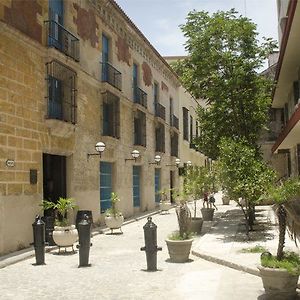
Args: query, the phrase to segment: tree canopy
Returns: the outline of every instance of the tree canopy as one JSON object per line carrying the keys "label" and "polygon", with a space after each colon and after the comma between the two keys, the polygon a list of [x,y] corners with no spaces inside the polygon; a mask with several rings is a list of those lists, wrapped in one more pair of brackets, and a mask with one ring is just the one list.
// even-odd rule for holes
{"label": "tree canopy", "polygon": [[249,144],[255,147],[257,139],[267,120],[267,113],[271,99],[270,95],[271,83],[268,79],[259,75],[257,69],[261,67],[268,54],[274,49],[275,44],[271,39],[267,39],[260,45],[257,38],[256,26],[250,19],[238,15],[234,9],[226,12],[219,11],[211,15],[203,11],[193,11],[188,14],[186,24],[180,26],[186,39],[185,47],[188,53],[187,57],[173,66],[179,75],[185,87],[194,97],[204,99],[208,104],[206,108],[199,108],[198,115],[200,137],[195,141],[200,151],[215,160],[219,154],[218,145],[222,137],[230,137],[236,139],[243,137]]}

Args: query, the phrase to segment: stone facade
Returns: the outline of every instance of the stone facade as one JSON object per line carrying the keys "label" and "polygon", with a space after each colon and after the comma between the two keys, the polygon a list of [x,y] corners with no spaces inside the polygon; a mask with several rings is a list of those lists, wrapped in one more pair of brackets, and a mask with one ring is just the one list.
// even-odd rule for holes
{"label": "stone facade", "polygon": [[[23,1],[19,0],[0,0],[0,255],[8,252],[27,247],[32,240],[32,225],[35,214],[42,213],[39,203],[52,191],[57,190],[56,183],[61,184],[60,191],[64,191],[60,196],[74,197],[80,210],[92,210],[94,222],[103,222],[103,216],[100,209],[100,162],[112,162],[112,188],[121,198],[120,209],[126,217],[155,208],[155,169],[161,169],[160,188],[170,188],[170,171],[172,171],[173,187],[179,184],[178,170],[174,165],[176,156],[171,156],[171,135],[175,133],[179,135],[179,156],[183,162],[190,160],[203,164],[202,156],[194,150],[182,146],[181,121],[177,130],[170,122],[170,98],[172,98],[172,113],[180,120],[182,116],[181,108],[180,83],[173,71],[114,1],[77,0],[63,1],[63,26],[57,25],[54,21],[50,22],[48,1],[44,0]],[[103,82],[100,63],[103,59],[103,34],[108,38],[110,47],[109,64],[121,73],[121,88],[117,88],[108,82]],[[105,98],[112,94],[119,101],[118,111],[113,113],[119,115],[118,125],[109,123],[109,127],[118,126],[118,136],[103,135],[105,119],[104,112]],[[134,121],[137,110],[146,114],[146,146],[134,145]],[[133,64],[137,65],[137,83],[139,88],[147,94],[147,107],[133,102]],[[134,208],[133,201],[133,166],[140,166],[140,204]],[[156,127],[162,123],[165,133],[165,152],[156,153]],[[158,103],[165,108],[165,120],[156,115],[153,90],[154,82],[159,84]],[[95,153],[94,146],[99,140],[107,144],[100,160],[98,156],[90,156],[87,160],[87,153]],[[57,91],[66,99],[58,114],[56,104],[53,100]],[[136,162],[129,160],[133,149],[140,150],[140,157]],[[150,164],[158,153],[162,158],[160,165]],[[53,42],[53,37],[60,39],[63,35],[63,43]],[[31,173],[37,172],[37,181],[30,177]],[[58,183],[57,177],[62,178]]]}

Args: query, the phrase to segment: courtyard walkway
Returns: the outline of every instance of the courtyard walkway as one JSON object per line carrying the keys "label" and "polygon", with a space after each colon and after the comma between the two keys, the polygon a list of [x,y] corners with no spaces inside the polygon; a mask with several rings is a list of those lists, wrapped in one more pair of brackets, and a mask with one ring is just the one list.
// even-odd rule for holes
{"label": "courtyard walkway", "polygon": [[[195,238],[193,245],[193,253],[190,257],[190,261],[183,264],[177,264],[169,262],[166,244],[164,240],[170,232],[177,229],[177,223],[175,210],[171,209],[169,214],[159,214],[153,215],[153,221],[158,227],[158,246],[162,246],[163,250],[158,252],[158,272],[145,272],[146,266],[145,252],[140,251],[140,247],[144,246],[143,227],[147,220],[141,219],[123,226],[123,234],[116,234],[112,235],[107,232],[93,236],[90,258],[91,267],[83,268],[78,268],[78,253],[74,254],[69,253],[58,255],[56,250],[46,254],[46,266],[34,266],[35,258],[30,258],[5,267],[0,270],[0,299],[91,299],[134,300],[155,299],[190,300],[194,299],[213,300],[230,300],[265,299],[261,280],[256,273],[256,265],[259,261],[259,254],[241,253],[241,249],[258,244],[269,247],[271,250],[275,249],[276,240],[272,240],[273,236],[277,234],[272,222],[274,222],[271,210],[267,207],[259,208],[258,215],[263,227],[256,228],[256,232],[253,236],[253,241],[247,242],[244,237],[241,216],[235,204],[223,207],[218,194],[217,201],[218,210],[214,222],[206,222],[201,235]],[[294,249],[293,244],[289,242],[288,246]]]}

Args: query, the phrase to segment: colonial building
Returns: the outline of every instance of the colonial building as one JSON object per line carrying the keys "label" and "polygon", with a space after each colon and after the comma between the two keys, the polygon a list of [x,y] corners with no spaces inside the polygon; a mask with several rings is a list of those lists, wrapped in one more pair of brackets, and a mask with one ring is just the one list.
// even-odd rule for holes
{"label": "colonial building", "polygon": [[[110,205],[110,195],[113,190],[121,197],[120,208],[126,218],[136,213],[154,209],[160,200],[158,190],[176,187],[179,182],[179,174],[175,161],[176,157],[181,159],[181,167],[188,159],[198,164],[204,164],[204,157],[190,147],[191,136],[197,134],[196,118],[187,115],[183,107],[192,112],[189,102],[181,106],[182,88],[176,74],[114,0],[0,0],[0,254],[27,247],[32,240],[32,223],[36,214],[42,214],[40,205],[43,198],[56,202],[59,197],[74,197],[80,210],[91,210],[96,223],[101,222],[104,212]],[[97,142],[103,142],[106,146],[100,157],[94,149]],[[136,160],[132,158],[132,150],[138,150],[140,155]],[[159,155],[161,159],[158,164],[154,157]],[[194,110],[197,103],[192,103]]]}
{"label": "colonial building", "polygon": [[295,176],[300,174],[300,119],[300,109],[299,105],[300,97],[300,54],[300,46],[298,37],[300,29],[300,8],[298,0],[277,0],[278,14],[278,24],[280,51],[275,76],[276,86],[273,93],[273,102],[272,102],[274,126],[279,129],[279,133],[275,137],[275,141],[271,149],[273,154],[281,155],[284,162],[284,167],[280,169],[282,177]]}

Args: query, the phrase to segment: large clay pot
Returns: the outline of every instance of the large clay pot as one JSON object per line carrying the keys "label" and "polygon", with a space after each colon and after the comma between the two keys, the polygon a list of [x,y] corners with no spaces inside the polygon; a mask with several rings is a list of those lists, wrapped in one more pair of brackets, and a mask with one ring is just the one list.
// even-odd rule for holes
{"label": "large clay pot", "polygon": [[212,208],[202,208],[201,210],[203,221],[213,221],[214,209]]}
{"label": "large clay pot", "polygon": [[120,229],[124,221],[124,219],[123,215],[116,216],[112,216],[109,215],[105,216],[105,220],[106,226],[112,230],[115,229]]}
{"label": "large clay pot", "polygon": [[160,202],[160,208],[161,212],[168,211],[172,206],[171,202],[167,202],[163,201],[165,202]]}
{"label": "large clay pot", "polygon": [[200,234],[201,232],[203,223],[203,219],[199,217],[193,217],[192,219],[191,217],[190,231],[193,233]]}
{"label": "large clay pot", "polygon": [[224,196],[223,195],[222,200],[223,205],[229,205],[230,203],[230,198],[228,196]]}
{"label": "large clay pot", "polygon": [[78,232],[74,225],[69,225],[71,226],[65,226],[63,227],[59,226],[55,226],[54,228],[53,235],[53,239],[57,246],[58,245],[60,247],[68,247],[73,246],[73,245],[78,239]]}
{"label": "large clay pot", "polygon": [[287,270],[283,269],[268,268],[260,266],[258,266],[263,283],[266,295],[268,295],[270,299],[284,299],[293,299],[296,295],[296,289],[298,281],[299,275],[294,275],[290,274]]}
{"label": "large clay pot", "polygon": [[169,254],[171,262],[182,263],[188,261],[192,243],[194,239],[182,240],[173,240],[165,239],[168,249]]}

